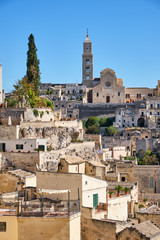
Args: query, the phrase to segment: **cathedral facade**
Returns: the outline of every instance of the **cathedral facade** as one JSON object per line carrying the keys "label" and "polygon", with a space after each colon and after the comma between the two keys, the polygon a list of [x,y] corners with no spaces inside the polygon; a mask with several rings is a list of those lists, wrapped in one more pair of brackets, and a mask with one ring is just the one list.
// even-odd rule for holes
{"label": "cathedral facade", "polygon": [[86,86],[87,88],[87,97],[88,103],[122,103],[126,102],[128,103],[132,103],[138,100],[144,100],[149,99],[153,97],[159,97],[160,95],[160,80],[158,80],[158,84],[156,88],[138,87],[126,88],[123,86],[123,82],[122,78],[117,78],[115,73],[114,70],[107,68],[101,71],[100,76],[100,78],[93,78],[93,63],[92,44],[87,33],[86,39],[85,40],[83,44],[82,65],[82,84]]}

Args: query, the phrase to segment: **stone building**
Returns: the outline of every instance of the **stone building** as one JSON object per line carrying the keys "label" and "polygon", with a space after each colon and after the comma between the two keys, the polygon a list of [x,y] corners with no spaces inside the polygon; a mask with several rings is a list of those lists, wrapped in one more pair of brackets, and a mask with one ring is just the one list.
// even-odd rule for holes
{"label": "stone building", "polygon": [[126,88],[125,91],[125,101],[129,103],[134,102],[138,100],[144,100],[148,98],[149,97],[158,96],[157,94],[157,90],[153,88],[142,87],[136,88],[137,87],[133,87],[131,88]]}
{"label": "stone building", "polygon": [[92,41],[91,43],[88,35],[88,31],[87,34],[84,44],[83,42],[83,47],[82,64],[82,84],[88,86],[86,87],[91,88],[93,85],[93,62],[92,45]]}
{"label": "stone building", "polygon": [[148,221],[128,227],[123,230],[117,234],[117,240],[152,240],[156,240],[160,239],[160,228],[155,225],[155,224],[150,221]]}
{"label": "stone building", "polygon": [[125,88],[123,85],[123,80],[116,77],[115,72],[111,69],[107,68],[102,71],[101,70],[101,75],[99,83],[95,86],[93,87],[92,102],[95,103],[119,103],[124,102],[125,94]]}
{"label": "stone building", "polygon": [[29,216],[16,216],[16,212],[12,210],[2,209],[0,213],[0,240],[33,240],[37,239],[41,240],[45,239],[46,240],[76,240],[81,240],[80,223],[80,212],[74,213],[67,216],[65,209],[61,210],[61,214],[52,210],[52,214],[46,211],[44,216],[30,214]]}

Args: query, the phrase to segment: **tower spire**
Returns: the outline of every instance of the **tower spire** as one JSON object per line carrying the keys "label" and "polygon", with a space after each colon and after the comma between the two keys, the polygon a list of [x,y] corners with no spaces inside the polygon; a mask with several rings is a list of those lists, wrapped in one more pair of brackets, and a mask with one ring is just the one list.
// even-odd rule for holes
{"label": "tower spire", "polygon": [[88,27],[87,29],[87,33],[86,37],[85,42],[90,42],[90,40],[88,34]]}

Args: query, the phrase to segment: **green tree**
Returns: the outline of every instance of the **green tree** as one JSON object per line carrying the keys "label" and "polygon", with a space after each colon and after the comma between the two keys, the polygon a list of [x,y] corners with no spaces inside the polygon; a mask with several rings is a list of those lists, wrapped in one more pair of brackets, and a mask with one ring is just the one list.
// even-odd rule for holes
{"label": "green tree", "polygon": [[149,150],[149,153],[147,150],[146,154],[144,154],[142,161],[142,165],[154,165],[158,164],[158,159],[156,155],[157,154],[152,154]]}
{"label": "green tree", "polygon": [[100,123],[100,127],[108,127],[114,124],[113,123],[113,122],[110,118],[102,117],[99,122]]}
{"label": "green tree", "polygon": [[107,118],[106,117],[102,117],[99,122],[100,123],[100,127],[105,127],[106,126],[106,122]]}
{"label": "green tree", "polygon": [[88,128],[88,127],[93,125],[96,124],[98,128],[100,126],[99,121],[101,120],[97,117],[95,117],[91,116],[91,118],[90,116],[86,122],[86,128]]}
{"label": "green tree", "polygon": [[109,118],[108,119],[107,117],[105,126],[108,127],[112,125],[113,125],[113,121]]}
{"label": "green tree", "polygon": [[113,136],[119,131],[115,128],[116,127],[110,126],[105,128],[106,134],[108,136]]}
{"label": "green tree", "polygon": [[37,57],[37,49],[35,43],[34,37],[31,33],[28,39],[29,40],[28,44],[27,59],[27,79],[28,83],[33,83],[34,85],[35,95],[38,96],[39,96],[40,78],[39,61]]}
{"label": "green tree", "polygon": [[85,132],[88,134],[99,134],[100,132],[100,130],[96,123],[93,125],[88,127],[87,131]]}

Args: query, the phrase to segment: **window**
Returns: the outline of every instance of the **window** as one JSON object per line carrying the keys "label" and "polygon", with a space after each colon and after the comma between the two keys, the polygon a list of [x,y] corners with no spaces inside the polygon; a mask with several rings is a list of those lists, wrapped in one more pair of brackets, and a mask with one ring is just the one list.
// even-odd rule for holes
{"label": "window", "polygon": [[157,114],[158,115],[160,115],[158,111]]}
{"label": "window", "polygon": [[159,109],[160,108],[160,104],[157,104],[157,108]]}
{"label": "window", "polygon": [[86,59],[86,64],[89,64],[89,59]]}
{"label": "window", "polygon": [[87,51],[88,53],[89,49],[87,46]]}
{"label": "window", "polygon": [[150,104],[150,108],[153,108],[153,104]]}
{"label": "window", "polygon": [[126,94],[126,97],[127,99],[130,98],[130,94]]}
{"label": "window", "polygon": [[152,97],[152,94],[149,93],[148,96],[151,97]]}
{"label": "window", "polygon": [[120,96],[120,92],[118,92],[118,96]]}
{"label": "window", "polygon": [[125,177],[123,177],[122,176],[121,181],[125,182]]}
{"label": "window", "polygon": [[152,112],[150,112],[150,115],[152,115]]}
{"label": "window", "polygon": [[23,149],[23,144],[16,144],[16,149],[18,150],[19,149]]}
{"label": "window", "polygon": [[6,232],[6,222],[0,222],[0,232]]}
{"label": "window", "polygon": [[87,183],[89,182],[85,181],[85,185],[89,184]]}
{"label": "window", "polygon": [[150,188],[154,188],[154,178],[152,176],[150,179]]}
{"label": "window", "polygon": [[64,107],[64,105],[61,106]]}
{"label": "window", "polygon": [[86,80],[89,80],[89,75],[86,75]]}
{"label": "window", "polygon": [[137,94],[137,98],[140,99],[141,99],[141,94]]}
{"label": "window", "polygon": [[99,93],[97,93],[97,97],[99,97]]}
{"label": "window", "polygon": [[86,67],[86,72],[89,72],[89,67]]}
{"label": "window", "polygon": [[141,116],[144,116],[144,112],[141,112]]}
{"label": "window", "polygon": [[45,150],[45,146],[43,145],[39,145],[38,148],[39,149],[43,151]]}

